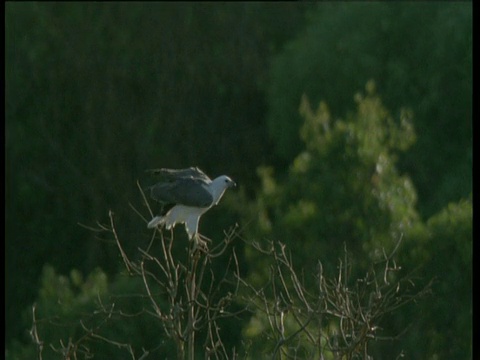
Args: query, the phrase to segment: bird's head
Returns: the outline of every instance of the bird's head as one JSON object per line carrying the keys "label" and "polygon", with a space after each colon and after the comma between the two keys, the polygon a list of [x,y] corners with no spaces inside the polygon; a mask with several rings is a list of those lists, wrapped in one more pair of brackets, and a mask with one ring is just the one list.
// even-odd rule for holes
{"label": "bird's head", "polygon": [[229,177],[225,175],[223,175],[218,178],[225,188],[229,188],[236,187],[236,183]]}
{"label": "bird's head", "polygon": [[220,200],[226,190],[226,189],[237,186],[236,185],[236,184],[232,179],[225,175],[223,175],[218,177],[213,180],[210,186],[212,193],[213,198],[213,202],[216,206]]}

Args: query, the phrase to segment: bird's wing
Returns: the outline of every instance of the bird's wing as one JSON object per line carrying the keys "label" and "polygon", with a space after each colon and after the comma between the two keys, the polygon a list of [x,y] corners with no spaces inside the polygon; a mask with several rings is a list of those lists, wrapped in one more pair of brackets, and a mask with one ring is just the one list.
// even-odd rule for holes
{"label": "bird's wing", "polygon": [[186,206],[201,207],[207,207],[211,205],[213,201],[213,195],[208,191],[207,183],[203,180],[184,177],[165,182],[160,182],[150,188],[152,198],[157,201],[164,203],[182,204]]}
{"label": "bird's wing", "polygon": [[212,180],[202,171],[197,167],[189,167],[191,168],[179,169],[168,169],[164,168],[160,169],[155,169],[147,170],[149,173],[160,176],[161,179],[167,181],[174,181],[185,178],[192,179],[197,179],[202,180],[208,183]]}

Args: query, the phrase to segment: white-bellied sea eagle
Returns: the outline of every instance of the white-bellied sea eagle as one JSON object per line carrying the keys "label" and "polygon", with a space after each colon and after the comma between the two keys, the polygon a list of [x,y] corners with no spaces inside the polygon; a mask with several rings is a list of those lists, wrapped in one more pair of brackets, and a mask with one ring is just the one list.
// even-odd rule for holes
{"label": "white-bellied sea eagle", "polygon": [[152,173],[160,176],[160,181],[154,185],[148,188],[151,198],[161,203],[164,213],[155,217],[148,223],[147,227],[152,228],[165,226],[166,229],[171,229],[177,224],[184,223],[189,239],[192,239],[198,235],[198,225],[201,216],[213,206],[218,204],[226,189],[232,187],[236,186],[235,182],[226,175],[220,176],[212,180],[202,171],[196,167],[192,167],[184,169],[164,169],[148,170]]}

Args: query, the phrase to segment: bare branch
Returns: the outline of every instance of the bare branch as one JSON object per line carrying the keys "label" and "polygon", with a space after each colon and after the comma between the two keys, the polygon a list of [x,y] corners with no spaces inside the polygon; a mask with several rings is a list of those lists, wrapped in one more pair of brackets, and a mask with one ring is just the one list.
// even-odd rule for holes
{"label": "bare branch", "polygon": [[112,233],[113,233],[117,245],[123,260],[126,268],[129,274],[132,275],[132,265],[129,260],[120,243],[120,241],[118,237],[114,223],[113,217],[113,213],[110,209],[109,214],[110,222],[111,228],[110,228]]}

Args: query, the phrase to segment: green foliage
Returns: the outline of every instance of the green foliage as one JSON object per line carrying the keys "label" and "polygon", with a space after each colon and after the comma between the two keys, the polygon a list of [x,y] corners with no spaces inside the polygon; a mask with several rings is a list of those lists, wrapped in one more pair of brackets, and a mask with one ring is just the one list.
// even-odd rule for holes
{"label": "green foliage", "polygon": [[317,11],[310,13],[309,22],[304,31],[273,60],[268,95],[268,126],[278,154],[290,162],[303,147],[296,134],[302,120],[297,111],[299,101],[304,93],[316,104],[321,100],[327,102],[334,116],[345,113],[351,103],[351,94],[369,79],[374,77],[388,109],[406,105],[415,112],[415,126],[420,136],[416,144],[401,159],[400,166],[410,174],[419,192],[419,209],[424,216],[429,216],[451,201],[457,200],[471,191],[472,139],[471,113],[472,99],[472,2],[445,3],[441,2],[416,3],[402,2],[319,3]]}
{"label": "green foliage", "polygon": [[[448,299],[452,301],[436,303],[431,310],[430,314],[441,313],[446,315],[439,323],[439,327],[434,330],[430,347],[431,354],[446,354],[451,358],[469,358],[472,354],[472,249],[473,241],[472,224],[473,212],[471,198],[456,204],[452,204],[428,221],[427,225],[431,235],[431,243],[429,248],[432,252],[426,266],[432,274],[437,275],[436,296]],[[454,308],[459,311],[450,311]]]}
{"label": "green foliage", "polygon": [[[41,333],[41,341],[45,341],[45,358],[59,358],[60,354],[55,356],[50,344],[58,349],[65,345],[69,344],[71,340],[79,337],[82,331],[79,320],[84,320],[83,316],[93,311],[93,302],[105,294],[107,290],[107,276],[98,269],[92,272],[85,281],[77,270],[72,270],[70,276],[58,275],[51,266],[45,265],[42,272],[40,289],[38,295],[37,301],[33,307],[24,313],[24,323],[33,325],[30,334],[32,338],[31,346],[16,350],[12,349],[11,359],[35,359],[37,350],[34,345],[35,333]],[[34,325],[33,316],[38,320]]]}
{"label": "green foliage", "polygon": [[[417,312],[421,315],[402,344],[409,349],[411,356],[431,359],[444,358],[469,359],[472,355],[472,252],[473,240],[472,225],[473,221],[472,202],[471,197],[455,203],[451,203],[429,219],[412,244],[408,255],[410,264],[418,266],[422,281],[429,279],[434,279],[432,290],[434,301],[419,305]],[[421,333],[422,340],[421,353],[418,347],[418,340]]]}
{"label": "green foliage", "polygon": [[[355,263],[364,268],[373,261],[378,261],[384,255],[382,248],[388,253],[396,241],[402,238],[399,260],[406,272],[411,274],[416,287],[420,288],[433,280],[432,295],[434,299],[395,313],[389,320],[382,321],[381,328],[387,329],[393,342],[372,346],[374,358],[381,358],[387,353],[403,354],[416,358],[468,358],[471,353],[471,280],[472,208],[471,199],[451,204],[425,223],[419,217],[416,210],[416,191],[408,176],[399,174],[396,163],[399,154],[413,144],[416,138],[411,121],[411,111],[401,109],[399,119],[394,119],[375,93],[373,81],[366,85],[366,95],[356,94],[357,111],[342,119],[333,120],[326,104],[322,101],[314,111],[305,95],[299,109],[304,119],[300,132],[305,148],[293,161],[286,176],[274,176],[273,167],[259,169],[262,186],[256,202],[246,211],[260,214],[249,235],[262,243],[264,238],[287,243],[292,250],[292,258],[308,275],[309,269],[314,269],[318,260],[322,262],[326,274],[332,275],[345,243],[355,256]],[[271,265],[253,252],[249,252],[250,282],[260,285],[268,278]],[[258,324],[249,324],[250,333],[261,322],[259,317],[254,319]]]}
{"label": "green foliage", "polygon": [[[50,266],[46,265],[43,270],[39,295],[38,303],[42,310],[42,317],[52,317],[57,315],[61,316],[72,312],[83,307],[97,297],[104,295],[107,290],[107,276],[99,269],[89,274],[88,278],[83,281],[81,273],[77,270],[72,270],[69,277],[56,274],[54,269]],[[57,313],[60,308],[60,314]]]}
{"label": "green foliage", "polygon": [[[263,184],[255,210],[259,213],[258,230],[254,237],[265,237],[283,242],[292,247],[295,259],[301,259],[306,268],[314,266],[319,257],[327,269],[332,270],[342,253],[344,244],[354,253],[367,255],[368,262],[383,256],[382,247],[388,252],[401,237],[419,220],[415,209],[416,201],[415,190],[408,176],[399,174],[395,164],[398,153],[407,149],[416,140],[408,110],[402,110],[400,120],[394,120],[375,93],[373,82],[368,82],[365,95],[356,94],[357,110],[344,119],[333,120],[325,103],[321,103],[317,109],[313,111],[306,95],[302,100],[300,111],[305,120],[300,132],[305,148],[292,162],[287,176],[279,180],[275,179],[271,169],[262,168],[258,171]],[[262,273],[260,262],[253,273]]]}
{"label": "green foliage", "polygon": [[124,359],[131,358],[131,354],[142,355],[144,348],[155,354],[161,353],[165,354],[174,353],[174,348],[168,341],[161,325],[146,310],[150,302],[143,295],[143,282],[139,279],[118,276],[113,282],[109,282],[105,273],[99,269],[93,270],[85,280],[78,270],[72,270],[70,276],[58,275],[51,266],[46,265],[42,271],[41,285],[34,307],[24,312],[23,324],[30,326],[30,342],[27,346],[15,341],[7,353],[7,359],[32,359],[37,357],[40,343],[42,359],[55,359],[66,358],[75,354],[84,358],[90,357]]}

